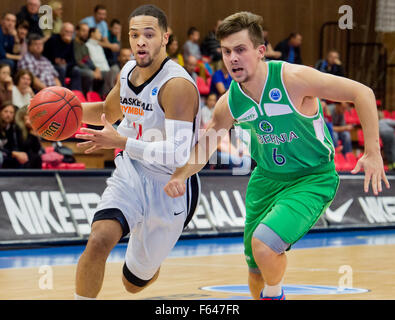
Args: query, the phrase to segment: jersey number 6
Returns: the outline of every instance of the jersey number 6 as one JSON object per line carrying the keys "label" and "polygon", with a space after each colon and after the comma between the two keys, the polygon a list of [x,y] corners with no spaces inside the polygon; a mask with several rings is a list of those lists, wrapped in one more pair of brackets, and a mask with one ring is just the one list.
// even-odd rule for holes
{"label": "jersey number 6", "polygon": [[279,166],[281,166],[285,164],[286,162],[286,158],[282,155],[277,153],[277,148],[273,148],[273,155],[272,153],[273,161]]}

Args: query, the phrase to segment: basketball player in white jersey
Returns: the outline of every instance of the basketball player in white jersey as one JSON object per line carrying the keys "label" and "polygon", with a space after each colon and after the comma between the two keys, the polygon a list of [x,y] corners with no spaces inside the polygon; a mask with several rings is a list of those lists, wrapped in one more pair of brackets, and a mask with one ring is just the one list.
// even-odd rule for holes
{"label": "basketball player in white jersey", "polygon": [[[125,150],[115,157],[116,168],[107,182],[107,186],[98,205],[93,219],[91,232],[86,248],[78,262],[76,278],[76,299],[96,298],[102,286],[106,261],[110,252],[120,239],[130,233],[123,272],[122,280],[127,292],[137,293],[152,283],[158,277],[160,265],[174,246],[195,211],[200,190],[198,177],[194,176],[186,182],[189,188],[185,197],[174,199],[168,196],[163,189],[175,169],[185,164],[197,139],[199,119],[199,93],[193,80],[182,67],[168,58],[166,54],[166,46],[168,39],[166,16],[162,10],[152,5],[144,5],[133,11],[129,18],[129,41],[135,60],[128,62],[121,71],[119,81],[109,94],[105,102],[83,104],[83,123],[105,126],[102,130],[84,129],[85,134],[76,136],[87,141],[78,144],[88,153],[101,148],[118,148]],[[117,130],[110,125],[123,118]]]}

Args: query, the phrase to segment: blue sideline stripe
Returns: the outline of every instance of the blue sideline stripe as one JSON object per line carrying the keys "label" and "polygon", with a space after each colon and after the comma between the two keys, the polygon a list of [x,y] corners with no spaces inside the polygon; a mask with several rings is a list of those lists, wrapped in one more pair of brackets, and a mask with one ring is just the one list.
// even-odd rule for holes
{"label": "blue sideline stripe", "polygon": [[[39,267],[45,265],[75,265],[86,246],[59,246],[49,248],[10,250],[0,251],[0,269],[9,268],[16,268]],[[334,247],[364,245],[376,245],[395,244],[395,230],[389,229],[387,230],[376,230],[344,232],[314,233],[309,233],[297,243],[293,247],[293,249],[300,249],[326,247]],[[242,237],[227,237],[225,238],[206,238],[198,239],[180,240],[170,254],[169,257],[200,256],[230,254],[243,254],[243,241]],[[127,243],[120,243],[114,248],[109,257],[108,262],[120,262],[124,261]]]}

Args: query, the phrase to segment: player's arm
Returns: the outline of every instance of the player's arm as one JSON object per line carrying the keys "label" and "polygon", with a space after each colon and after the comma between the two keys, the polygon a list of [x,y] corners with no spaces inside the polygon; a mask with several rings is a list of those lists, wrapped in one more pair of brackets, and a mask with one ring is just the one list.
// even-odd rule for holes
{"label": "player's arm", "polygon": [[289,88],[294,91],[296,90],[305,97],[318,97],[332,101],[347,102],[353,103],[360,120],[365,139],[364,151],[364,155],[358,162],[352,173],[357,173],[363,168],[365,172],[365,176],[364,191],[368,192],[370,180],[372,183],[372,188],[375,195],[382,191],[381,181],[383,180],[388,189],[390,186],[385,174],[382,157],[381,157],[379,141],[378,116],[375,96],[372,89],[358,82],[345,78],[324,73],[309,67],[292,65],[293,71],[289,73],[288,82],[293,84]]}
{"label": "player's arm", "polygon": [[107,96],[105,101],[99,102],[92,102],[82,103],[83,115],[82,122],[88,124],[101,126],[103,123],[101,117],[103,113],[104,113],[108,122],[113,123],[122,118],[123,115],[120,106],[120,84],[119,79],[116,84]]}
{"label": "player's arm", "polygon": [[[87,135],[76,135],[76,137],[88,141],[77,144],[81,147],[87,147],[85,153],[89,153],[98,149],[119,148],[128,152],[131,158],[157,164],[173,167],[179,167],[185,164],[189,157],[193,133],[193,121],[198,111],[199,105],[198,103],[199,99],[197,88],[190,82],[181,78],[174,78],[166,83],[161,89],[158,96],[159,102],[163,109],[165,114],[165,137],[158,137],[158,130],[152,130],[152,138],[156,141],[145,141],[141,139],[130,138],[120,135],[111,125],[107,120],[107,115],[102,114],[100,124],[104,126],[103,130],[96,130],[85,128],[80,129]],[[119,93],[117,102],[119,107]]]}
{"label": "player's arm", "polygon": [[175,197],[182,196],[185,192],[185,180],[189,177],[203,169],[213,153],[216,151],[217,147],[221,140],[228,132],[231,128],[234,122],[234,119],[231,114],[228,105],[228,91],[218,100],[214,110],[212,118],[208,124],[206,130],[192,150],[187,164],[180,168],[177,168],[170,180],[164,188],[165,192],[171,197]]}
{"label": "player's arm", "polygon": [[163,85],[158,94],[158,101],[165,114],[165,136],[161,137],[155,134],[154,141],[137,140],[132,138],[126,138],[124,150],[128,152],[129,156],[135,159],[171,167],[181,167],[188,161],[193,137],[193,123],[199,107],[199,96],[196,87],[188,80],[181,78],[173,78]]}

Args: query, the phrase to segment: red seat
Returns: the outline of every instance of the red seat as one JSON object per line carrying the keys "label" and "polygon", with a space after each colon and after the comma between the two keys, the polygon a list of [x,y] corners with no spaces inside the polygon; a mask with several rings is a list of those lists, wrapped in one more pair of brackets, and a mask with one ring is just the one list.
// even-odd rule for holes
{"label": "red seat", "polygon": [[346,160],[342,153],[336,153],[334,157],[334,159],[336,171],[345,171],[346,167]]}
{"label": "red seat", "polygon": [[[358,139],[358,143],[360,146],[364,146],[364,138],[362,129],[358,129],[357,133]],[[379,138],[379,144],[381,148],[383,147],[383,143],[381,138]]]}
{"label": "red seat", "polygon": [[347,171],[351,171],[355,167],[357,163],[357,159],[353,152],[348,152],[345,156],[346,163],[346,167],[345,170]]}
{"label": "red seat", "polygon": [[88,93],[87,91],[87,101],[90,102],[98,102],[103,101],[103,100],[97,92],[93,91],[89,91]]}
{"label": "red seat", "polygon": [[352,118],[352,123],[355,125],[360,125],[360,120],[358,116],[357,112],[355,108],[352,108],[350,111]]}
{"label": "red seat", "polygon": [[81,103],[86,102],[87,102],[87,101],[84,95],[81,91],[77,90],[72,90],[72,91],[76,97],[80,100]]}
{"label": "red seat", "polygon": [[353,118],[351,112],[352,111],[345,111],[344,113],[344,117],[346,124],[353,124]]}
{"label": "red seat", "polygon": [[391,112],[387,110],[383,110],[383,114],[385,119],[391,119],[392,117],[392,116]]}
{"label": "red seat", "polygon": [[203,78],[198,76],[196,79],[196,84],[198,88],[199,93],[204,96],[208,95],[210,92],[211,78],[209,78],[205,81]]}
{"label": "red seat", "polygon": [[392,119],[394,119],[395,121],[395,111],[392,111]]}

